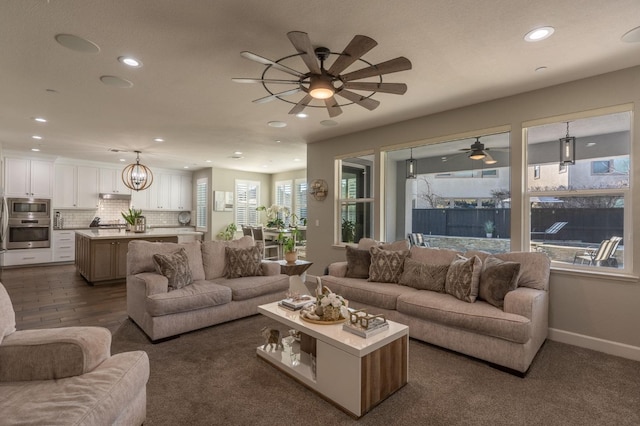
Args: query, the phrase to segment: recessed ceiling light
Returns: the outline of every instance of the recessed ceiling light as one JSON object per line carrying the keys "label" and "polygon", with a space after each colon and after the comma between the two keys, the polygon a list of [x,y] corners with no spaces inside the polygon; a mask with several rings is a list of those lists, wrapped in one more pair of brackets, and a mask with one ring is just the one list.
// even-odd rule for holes
{"label": "recessed ceiling light", "polygon": [[281,143],[281,140],[275,140],[275,143]]}
{"label": "recessed ceiling light", "polygon": [[244,157],[240,155],[233,155],[229,157],[227,157],[235,160],[243,159]]}
{"label": "recessed ceiling light", "polygon": [[541,27],[532,30],[527,33],[524,37],[525,41],[531,42],[535,42],[543,40],[549,37],[554,33],[555,29],[549,26]]}
{"label": "recessed ceiling light", "polygon": [[280,121],[271,121],[267,123],[270,127],[281,128],[285,127],[288,125],[284,122]]}
{"label": "recessed ceiling light", "polygon": [[262,167],[262,168],[266,168],[269,166],[267,164],[263,164]]}
{"label": "recessed ceiling light", "polygon": [[588,147],[592,147],[596,145],[596,142],[590,142],[585,145]]}
{"label": "recessed ceiling light", "polygon": [[68,34],[58,34],[53,38],[61,45],[69,49],[82,53],[96,54],[99,53],[100,49],[96,44],[90,41],[74,35]]}
{"label": "recessed ceiling light", "polygon": [[234,154],[237,155],[242,155],[243,153],[239,151],[235,151]]}
{"label": "recessed ceiling light", "polygon": [[115,76],[104,75],[100,77],[101,82],[106,85],[118,88],[129,88],[133,86],[132,82],[122,78]]}
{"label": "recessed ceiling light", "polygon": [[640,26],[629,31],[622,36],[621,40],[628,43],[639,42],[640,42]]}
{"label": "recessed ceiling light", "polygon": [[38,140],[42,140],[42,137],[38,135],[34,135],[33,134],[32,139]]}
{"label": "recessed ceiling light", "polygon": [[296,117],[301,118],[307,118],[308,116],[308,114],[304,113],[298,113],[297,112]]}
{"label": "recessed ceiling light", "polygon": [[35,152],[39,152],[41,150],[38,148],[31,148],[31,151]]}
{"label": "recessed ceiling light", "polygon": [[156,142],[160,143],[164,142],[164,139],[162,138],[158,138],[160,137],[152,139]]}
{"label": "recessed ceiling light", "polygon": [[46,123],[47,121],[48,120],[42,117],[36,117],[33,119],[37,122],[42,123]]}
{"label": "recessed ceiling light", "polygon": [[302,160],[299,158],[294,158],[293,160],[294,162],[298,162]]}
{"label": "recessed ceiling light", "polygon": [[338,124],[339,123],[333,120],[324,120],[319,123],[322,125],[328,127],[337,126]]}
{"label": "recessed ceiling light", "polygon": [[189,169],[189,166],[185,166],[182,168],[186,169]]}
{"label": "recessed ceiling light", "polygon": [[211,160],[205,160],[206,163],[210,163],[213,161]]}
{"label": "recessed ceiling light", "polygon": [[120,162],[124,162],[127,160],[123,158],[120,158],[119,160]]}
{"label": "recessed ceiling light", "polygon": [[142,62],[132,57],[123,56],[119,56],[121,57],[118,57],[118,61],[130,67],[135,68],[139,68],[142,66]]}

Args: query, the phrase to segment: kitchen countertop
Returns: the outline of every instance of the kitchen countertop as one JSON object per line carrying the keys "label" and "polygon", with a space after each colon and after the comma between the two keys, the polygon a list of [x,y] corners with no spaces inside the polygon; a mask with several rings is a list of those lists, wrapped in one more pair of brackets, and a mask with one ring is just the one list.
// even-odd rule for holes
{"label": "kitchen countertop", "polygon": [[88,229],[75,229],[76,234],[84,236],[93,239],[136,238],[160,237],[183,236],[192,236],[202,237],[203,233],[196,231],[191,228],[152,228],[143,233],[139,233],[123,230],[125,229],[105,229],[92,228]]}

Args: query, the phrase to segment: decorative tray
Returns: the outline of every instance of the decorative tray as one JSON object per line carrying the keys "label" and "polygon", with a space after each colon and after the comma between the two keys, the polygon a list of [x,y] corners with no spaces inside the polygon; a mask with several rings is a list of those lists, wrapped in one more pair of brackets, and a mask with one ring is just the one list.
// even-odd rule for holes
{"label": "decorative tray", "polygon": [[336,320],[328,321],[320,320],[316,320],[304,317],[305,316],[300,315],[300,319],[307,322],[315,324],[328,325],[339,324],[344,322],[348,319],[341,317],[340,319]]}

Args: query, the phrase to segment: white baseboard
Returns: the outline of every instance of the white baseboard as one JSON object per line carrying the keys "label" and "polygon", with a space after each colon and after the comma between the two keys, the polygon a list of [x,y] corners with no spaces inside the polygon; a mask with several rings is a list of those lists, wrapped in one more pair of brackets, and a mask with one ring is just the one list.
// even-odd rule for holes
{"label": "white baseboard", "polygon": [[597,351],[629,359],[636,361],[640,361],[640,347],[633,346],[617,342],[597,338],[557,329],[549,328],[548,338],[551,340]]}

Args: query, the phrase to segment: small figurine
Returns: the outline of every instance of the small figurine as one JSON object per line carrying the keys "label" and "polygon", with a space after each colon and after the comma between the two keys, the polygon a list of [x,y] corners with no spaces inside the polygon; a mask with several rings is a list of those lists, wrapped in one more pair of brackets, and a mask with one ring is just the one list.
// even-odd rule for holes
{"label": "small figurine", "polygon": [[267,346],[271,348],[274,344],[276,351],[280,347],[281,349],[285,349],[283,345],[280,338],[280,331],[276,329],[272,329],[267,327],[265,327],[260,331],[265,340],[265,342],[263,346],[263,350],[266,350]]}

